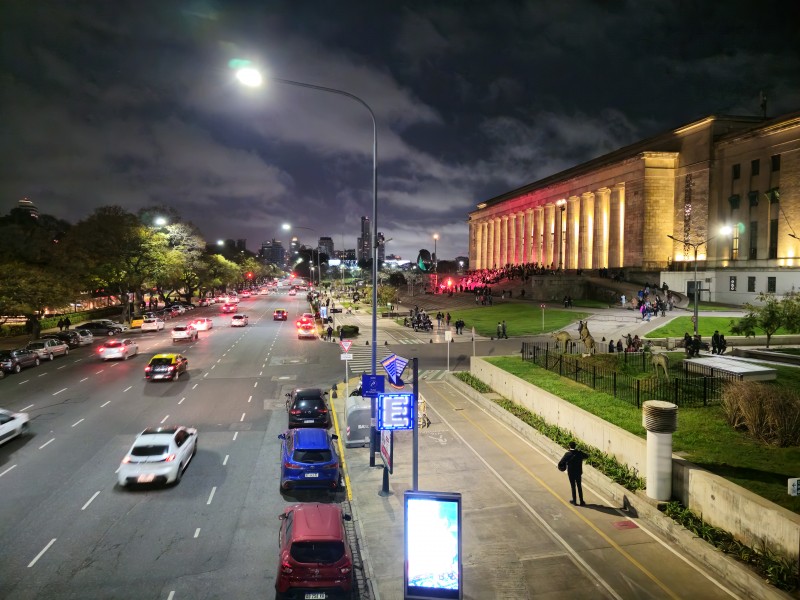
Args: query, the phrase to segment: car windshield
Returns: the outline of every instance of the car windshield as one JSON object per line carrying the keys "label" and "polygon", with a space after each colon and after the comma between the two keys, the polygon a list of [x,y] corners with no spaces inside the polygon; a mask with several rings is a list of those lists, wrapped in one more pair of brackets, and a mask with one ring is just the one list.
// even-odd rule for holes
{"label": "car windshield", "polygon": [[295,402],[295,408],[302,410],[321,410],[325,408],[323,400],[316,398],[298,398]]}
{"label": "car windshield", "polygon": [[334,563],[344,556],[344,546],[343,542],[337,541],[331,541],[317,542],[309,541],[307,542],[297,542],[293,543],[290,552],[293,559],[301,563],[318,563],[327,564]]}
{"label": "car windshield", "polygon": [[332,454],[330,450],[304,450],[296,449],[293,454],[293,461],[300,463],[311,464],[316,464],[330,462],[332,458]]}
{"label": "car windshield", "polygon": [[168,450],[168,446],[160,445],[147,445],[143,446],[134,446],[131,451],[131,455],[136,456],[158,456],[166,454]]}

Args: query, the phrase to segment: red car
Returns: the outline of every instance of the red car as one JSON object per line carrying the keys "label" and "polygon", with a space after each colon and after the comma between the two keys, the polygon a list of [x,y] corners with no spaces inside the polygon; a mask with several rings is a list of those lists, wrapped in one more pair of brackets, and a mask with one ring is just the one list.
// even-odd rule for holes
{"label": "red car", "polygon": [[275,586],[277,598],[295,597],[302,598],[329,598],[333,595],[348,595],[352,588],[352,555],[344,528],[344,521],[351,519],[350,515],[343,514],[340,505],[324,503],[303,503],[286,507],[280,518],[282,522],[279,534],[279,563]]}

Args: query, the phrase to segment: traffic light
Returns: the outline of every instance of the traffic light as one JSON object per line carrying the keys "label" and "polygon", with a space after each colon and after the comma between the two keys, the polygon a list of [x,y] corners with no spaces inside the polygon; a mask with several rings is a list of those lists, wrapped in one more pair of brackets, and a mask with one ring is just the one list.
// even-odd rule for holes
{"label": "traffic light", "polygon": [[247,279],[252,279],[253,277],[253,273],[251,272],[247,272],[246,275]]}

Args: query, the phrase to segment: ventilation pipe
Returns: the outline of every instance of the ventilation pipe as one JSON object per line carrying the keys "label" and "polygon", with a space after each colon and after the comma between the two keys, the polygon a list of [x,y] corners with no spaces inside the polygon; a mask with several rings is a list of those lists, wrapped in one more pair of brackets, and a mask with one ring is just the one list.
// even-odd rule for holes
{"label": "ventilation pipe", "polygon": [[672,491],[672,434],[677,430],[677,406],[670,402],[651,400],[643,403],[643,425],[647,431],[646,490],[648,497],[662,501],[667,501],[671,499]]}

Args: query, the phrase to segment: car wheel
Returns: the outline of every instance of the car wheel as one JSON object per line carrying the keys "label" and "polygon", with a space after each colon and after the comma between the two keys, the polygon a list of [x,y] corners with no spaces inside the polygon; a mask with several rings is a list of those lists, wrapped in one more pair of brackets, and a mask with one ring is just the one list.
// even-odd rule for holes
{"label": "car wheel", "polygon": [[181,480],[183,472],[183,468],[179,465],[174,483],[176,486]]}
{"label": "car wheel", "polygon": [[54,360],[54,356],[51,352],[48,356],[48,360],[51,361],[53,361]]}
{"label": "car wheel", "polygon": [[25,423],[20,427],[19,434],[21,436],[26,435],[30,432],[29,423]]}
{"label": "car wheel", "polygon": [[[13,372],[18,375],[21,371],[21,365],[19,364],[15,364],[13,368]],[[36,365],[38,366],[39,363],[37,358],[35,362]]]}
{"label": "car wheel", "polygon": [[66,348],[64,354],[64,356],[67,356],[69,353],[69,348]]}
{"label": "car wheel", "polygon": [[129,357],[127,352],[125,352],[125,354],[123,356],[123,361],[127,361]]}

